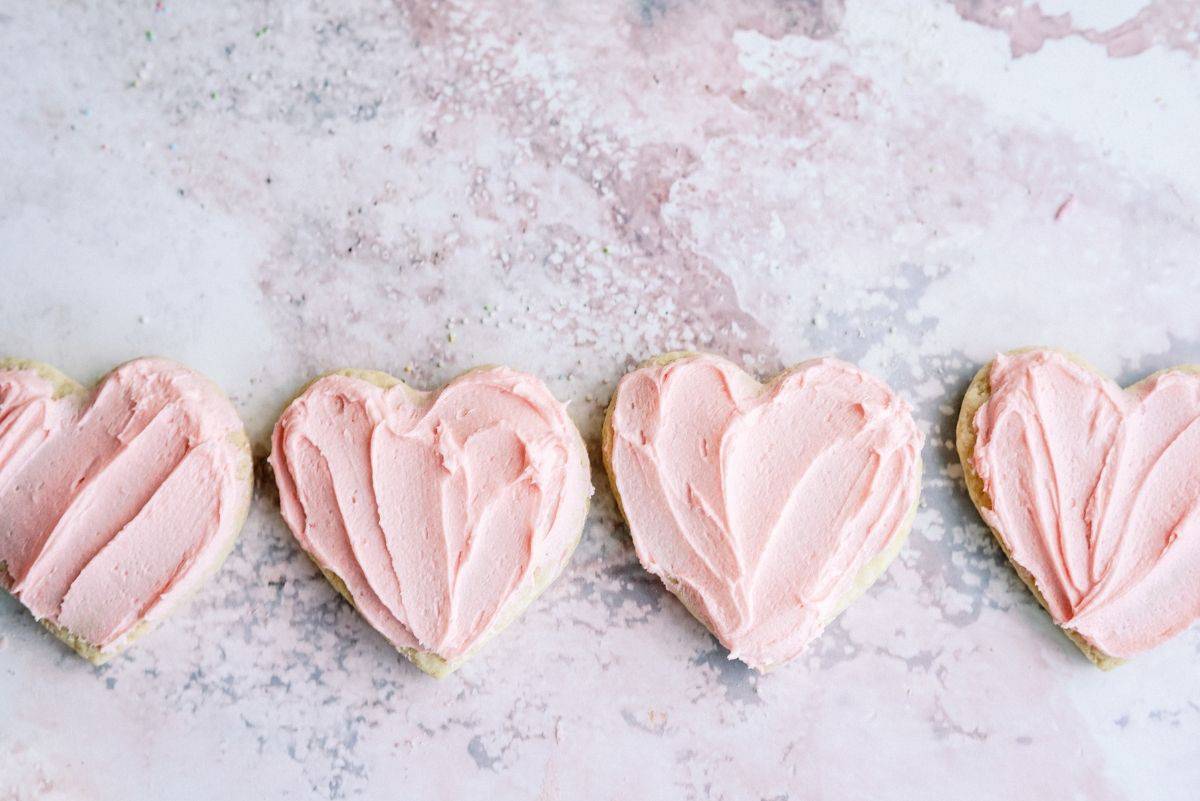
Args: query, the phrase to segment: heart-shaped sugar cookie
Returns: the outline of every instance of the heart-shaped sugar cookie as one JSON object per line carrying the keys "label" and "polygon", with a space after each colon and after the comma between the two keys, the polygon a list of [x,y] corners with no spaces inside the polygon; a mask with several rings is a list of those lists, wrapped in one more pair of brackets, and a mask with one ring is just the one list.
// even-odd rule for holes
{"label": "heart-shaped sugar cookie", "polygon": [[564,408],[537,378],[502,367],[487,367],[465,372],[434,393],[420,392],[381,372],[345,370],[315,380],[289,405],[276,424],[270,461],[276,477],[283,516],[300,544],[336,588],[373,626],[421,669],[440,678],[458,667],[482,642],[515,619],[560,572],[579,541],[591,490],[587,450]]}
{"label": "heart-shaped sugar cookie", "polygon": [[978,372],[967,391],[958,422],[957,444],[970,496],[1026,584],[1055,621],[1098,666],[1107,669],[1174,636],[1200,614],[1200,367],[1178,367],[1159,372],[1124,390],[1066,353],[1032,348],[1001,355]]}
{"label": "heart-shaped sugar cookie", "polygon": [[762,384],[724,358],[692,353],[672,353],[652,359],[622,378],[610,405],[604,427],[604,460],[639,558],[736,657],[763,671],[797,656],[840,611],[876,579],[896,555],[911,526],[919,494],[921,438],[907,405],[883,383],[848,364],[827,358],[805,362]]}
{"label": "heart-shaped sugar cookie", "polygon": [[96,665],[111,659],[151,626],[164,618],[218,567],[232,546],[248,509],[253,483],[249,446],[240,421],[231,404],[211,382],[194,372],[166,360],[145,358],[126,363],[109,373],[90,392],[46,364],[16,359],[0,360],[0,581],[41,623]]}

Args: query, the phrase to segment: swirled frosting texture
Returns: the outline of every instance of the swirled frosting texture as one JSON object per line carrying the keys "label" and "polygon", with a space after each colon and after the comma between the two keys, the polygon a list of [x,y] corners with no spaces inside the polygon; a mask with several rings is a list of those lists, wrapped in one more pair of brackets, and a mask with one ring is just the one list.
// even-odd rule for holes
{"label": "swirled frosting texture", "polygon": [[207,379],[163,359],[139,359],[115,369],[89,394],[81,390],[56,397],[56,385],[31,368],[0,371],[0,560],[3,585],[39,619],[62,628],[104,653],[117,650],[138,624],[155,620],[219,564],[241,523],[249,499],[251,473],[242,425],[231,405]]}
{"label": "swirled frosting texture", "polygon": [[505,368],[484,368],[465,373],[432,395],[415,391],[399,383],[386,389],[360,378],[337,374],[318,379],[287,408],[275,427],[271,457],[284,518],[302,546],[323,569],[337,575],[364,618],[399,648],[433,654],[448,662],[463,656],[530,596],[534,586],[557,574],[577,543],[591,490],[586,450],[565,409],[536,378]]}
{"label": "swirled frosting texture", "polygon": [[808,361],[763,386],[731,363],[712,356],[695,355],[635,370],[620,380],[610,421],[610,468],[640,561],[663,581],[736,657],[761,670],[795,657],[818,635],[852,593],[858,572],[905,534],[919,491],[921,437],[906,403],[881,382],[846,363],[830,359]]}
{"label": "swirled frosting texture", "polygon": [[1176,370],[1157,374],[1126,391],[1054,351],[1038,350],[997,357],[990,368],[990,398],[975,413],[976,442],[972,462],[992,505],[980,512],[1005,545],[1012,559],[1032,575],[1053,619],[1112,657],[1128,657],[1157,645],[1186,627],[1200,612],[1200,376]]}

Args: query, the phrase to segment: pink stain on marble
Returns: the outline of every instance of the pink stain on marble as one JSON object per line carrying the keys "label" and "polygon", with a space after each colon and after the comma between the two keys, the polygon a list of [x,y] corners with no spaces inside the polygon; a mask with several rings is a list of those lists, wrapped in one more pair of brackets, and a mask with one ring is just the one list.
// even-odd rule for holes
{"label": "pink stain on marble", "polygon": [[[346,217],[345,229],[305,226],[263,268],[260,284],[281,326],[297,326],[293,337],[327,366],[338,359],[330,344],[332,326],[343,323],[340,350],[371,348],[368,332],[383,324],[360,296],[381,293],[400,303],[409,297],[414,281],[387,275],[396,263],[425,272],[423,294],[447,295],[458,265],[485,260],[496,264],[501,283],[516,283],[519,271],[539,270],[553,286],[569,286],[587,301],[584,308],[554,314],[553,335],[570,337],[580,347],[602,348],[618,332],[624,353],[646,353],[680,347],[713,349],[739,359],[756,357],[775,369],[781,365],[765,329],[742,309],[727,266],[690,249],[687,228],[663,213],[677,183],[697,168],[705,142],[722,127],[744,129],[757,110],[736,114],[743,71],[731,38],[737,30],[758,30],[770,37],[832,35],[842,15],[840,1],[791,6],[759,2],[735,9],[716,4],[684,13],[669,5],[648,4],[641,10],[592,8],[468,10],[450,4],[398,3],[417,45],[430,56],[406,79],[415,85],[409,111],[424,120],[420,141],[388,145],[405,173],[421,173],[431,151],[460,156],[468,166],[465,213],[444,248],[423,248],[415,235],[400,237],[377,222],[376,206],[401,200],[377,194]],[[509,143],[497,159],[475,151],[481,123],[500,129]],[[409,350],[418,360],[454,362],[455,354],[436,336]],[[546,55],[555,65],[547,75],[531,74],[517,53],[526,49]],[[829,101],[846,104],[833,115],[854,115],[853,96],[831,91]],[[563,218],[560,206],[588,209],[574,219]],[[629,109],[629,118],[613,124],[616,109]],[[539,297],[528,305],[536,314],[548,301]],[[698,41],[706,45],[684,51],[677,43]],[[815,113],[795,108],[797,120],[812,119]],[[372,266],[349,273],[349,263]]]}
{"label": "pink stain on marble", "polygon": [[963,18],[982,25],[1004,31],[1008,35],[1013,56],[1018,57],[1036,52],[1049,41],[1077,37],[1104,47],[1110,57],[1118,58],[1136,56],[1155,46],[1181,51],[1193,57],[1200,56],[1200,5],[1190,0],[1164,0],[1147,5],[1131,18],[1113,27],[1101,30],[1075,26],[1070,13],[1048,14],[1037,2],[1030,4],[1023,0],[952,0],[957,11]]}

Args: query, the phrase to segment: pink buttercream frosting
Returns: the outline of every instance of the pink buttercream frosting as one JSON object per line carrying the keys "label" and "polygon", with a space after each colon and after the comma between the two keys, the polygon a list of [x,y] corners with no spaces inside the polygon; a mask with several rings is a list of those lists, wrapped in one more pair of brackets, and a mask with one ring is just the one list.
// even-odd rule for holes
{"label": "pink buttercream frosting", "polygon": [[1187,627],[1200,611],[1200,376],[1180,371],[1162,372],[1126,391],[1054,351],[1038,350],[996,357],[990,370],[991,396],[973,417],[977,438],[972,462],[992,503],[981,514],[1002,540],[1015,562],[1031,573],[1054,619],[1110,656],[1128,657],[1157,645]]}
{"label": "pink buttercream frosting", "polygon": [[250,489],[249,459],[239,418],[227,400],[202,376],[163,359],[139,359],[113,370],[91,393],[74,393],[55,399],[55,385],[32,369],[0,370],[0,565],[0,580],[38,619],[51,622],[105,652],[116,649],[137,624],[157,618],[219,563],[240,522]]}
{"label": "pink buttercream frosting", "polygon": [[610,467],[640,562],[666,584],[736,657],[762,670],[797,656],[840,610],[860,570],[904,534],[919,493],[921,435],[906,404],[883,383],[848,364],[829,358],[803,363],[764,386],[726,360],[705,354],[636,369],[620,381],[612,411]]}
{"label": "pink buttercream frosting", "polygon": [[358,611],[397,647],[431,653],[448,661],[466,655],[515,606],[530,600],[535,584],[543,584],[561,569],[578,540],[591,490],[586,450],[565,409],[536,378],[503,367],[469,371],[435,393],[418,393],[402,384],[385,389],[363,379],[334,374],[317,380],[287,408],[275,427],[271,458],[285,520],[307,553],[343,581]]}

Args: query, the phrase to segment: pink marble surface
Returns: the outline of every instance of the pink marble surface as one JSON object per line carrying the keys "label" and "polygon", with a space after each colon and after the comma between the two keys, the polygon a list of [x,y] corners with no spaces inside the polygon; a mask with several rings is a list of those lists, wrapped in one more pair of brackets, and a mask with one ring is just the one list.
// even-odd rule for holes
{"label": "pink marble surface", "polygon": [[1195,2],[1023,0],[460,4],[440,2],[0,3],[0,278],[0,350],[52,362],[85,381],[133,355],[165,354],[208,372],[232,394],[261,450],[280,405],[314,372],[346,365],[376,367],[430,387],[479,362],[501,362],[540,373],[571,410],[595,450],[601,411],[620,373],[646,355],[675,348],[713,349],[763,374],[818,353],[837,354],[885,377],[913,402],[928,436],[924,498],[910,542],[885,577],[798,662],[765,677],[740,668],[637,564],[602,477],[583,543],[563,577],[523,619],[452,679],[437,683],[403,662],[340,601],[290,540],[266,482],[228,564],[183,614],[110,666],[94,670],[61,648],[6,596],[0,604],[0,799],[415,798],[667,799],[1010,798],[1164,799],[1194,797],[1200,775],[1200,630],[1108,675],[1095,671],[1051,625],[998,553],[966,498],[950,444],[954,412],[970,374],[997,349],[1038,342],[1074,349],[1125,381],[1175,362],[1200,362],[1200,165],[1200,12]]}

